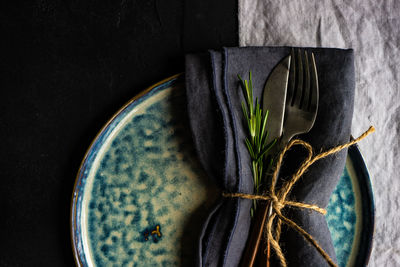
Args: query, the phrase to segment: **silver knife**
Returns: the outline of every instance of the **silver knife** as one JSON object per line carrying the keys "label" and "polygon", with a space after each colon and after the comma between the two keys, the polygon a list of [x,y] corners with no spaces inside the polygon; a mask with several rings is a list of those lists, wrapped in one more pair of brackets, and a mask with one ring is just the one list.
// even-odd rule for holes
{"label": "silver knife", "polygon": [[267,144],[276,138],[278,138],[282,135],[284,118],[286,99],[290,64],[291,60],[291,56],[289,55],[281,61],[274,69],[271,73],[268,79],[264,88],[263,95],[263,111],[269,110],[268,118],[269,117],[267,124],[268,133]]}
{"label": "silver knife", "polygon": [[[267,126],[268,133],[267,144],[276,138],[278,138],[282,135],[284,118],[289,71],[291,56],[289,55],[282,60],[272,71],[267,80],[263,93],[263,111],[269,110]],[[260,246],[263,233],[263,227],[268,216],[268,205],[259,205],[256,211],[255,221],[248,241],[242,261],[241,266],[250,267],[255,265],[256,257]],[[274,149],[272,149],[271,153],[276,153],[278,145],[274,145]]]}

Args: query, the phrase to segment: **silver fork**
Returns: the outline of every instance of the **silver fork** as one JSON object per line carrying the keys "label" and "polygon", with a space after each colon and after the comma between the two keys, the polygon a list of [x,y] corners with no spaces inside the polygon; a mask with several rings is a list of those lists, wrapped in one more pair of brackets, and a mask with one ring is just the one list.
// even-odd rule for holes
{"label": "silver fork", "polygon": [[[318,109],[319,93],[318,78],[314,54],[311,52],[311,61],[310,63],[307,51],[302,52],[299,48],[296,54],[293,48],[291,54],[291,60],[287,95],[285,107],[285,115],[283,131],[279,144],[280,149],[283,149],[292,138],[296,135],[309,132],[313,126],[316,118]],[[266,248],[262,246],[260,259],[259,257],[260,266],[269,266],[269,241]],[[268,213],[268,218],[272,213],[272,207],[269,202]],[[267,260],[264,254],[265,249],[268,254]]]}
{"label": "silver fork", "polygon": [[[289,75],[289,80],[287,96],[285,108],[285,117],[282,136],[280,142],[281,146],[284,146],[296,135],[309,132],[313,126],[315,121],[318,109],[319,93],[318,78],[314,54],[311,52],[311,61],[310,63],[307,51],[302,52],[299,48],[296,56],[293,48],[291,54],[292,62]],[[303,62],[305,66],[303,68]]]}

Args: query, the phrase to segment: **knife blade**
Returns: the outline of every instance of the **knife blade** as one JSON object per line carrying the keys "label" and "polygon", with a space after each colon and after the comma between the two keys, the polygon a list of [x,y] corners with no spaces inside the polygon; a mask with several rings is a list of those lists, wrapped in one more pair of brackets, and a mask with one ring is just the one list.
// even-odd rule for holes
{"label": "knife blade", "polygon": [[[290,54],[276,65],[270,74],[266,82],[263,93],[263,111],[268,110],[268,116],[267,129],[268,131],[267,144],[276,138],[279,138],[282,134],[285,108],[287,87],[291,57]],[[257,253],[261,242],[263,231],[263,226],[268,216],[268,207],[267,203],[261,202],[256,211],[249,239],[241,262],[241,266],[251,267],[255,265]]]}
{"label": "knife blade", "polygon": [[281,61],[274,69],[267,80],[263,93],[263,111],[269,110],[268,129],[268,133],[267,143],[268,143],[282,135],[285,108],[287,89],[291,56],[289,55]]}

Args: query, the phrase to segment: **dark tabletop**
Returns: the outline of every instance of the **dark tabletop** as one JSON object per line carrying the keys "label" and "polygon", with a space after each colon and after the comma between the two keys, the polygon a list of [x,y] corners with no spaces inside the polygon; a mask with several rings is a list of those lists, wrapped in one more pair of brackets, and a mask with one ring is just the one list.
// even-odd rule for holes
{"label": "dark tabletop", "polygon": [[225,46],[238,46],[237,21],[237,3],[233,0],[199,0],[195,1],[173,0],[168,1],[162,0],[82,1],[38,0],[19,5],[14,1],[3,1],[0,8],[1,47],[0,68],[0,208],[0,266],[70,266],[74,264],[70,242],[69,223],[70,204],[74,181],[82,159],[91,142],[103,125],[122,105],[142,90],[156,82],[184,70],[184,53]]}

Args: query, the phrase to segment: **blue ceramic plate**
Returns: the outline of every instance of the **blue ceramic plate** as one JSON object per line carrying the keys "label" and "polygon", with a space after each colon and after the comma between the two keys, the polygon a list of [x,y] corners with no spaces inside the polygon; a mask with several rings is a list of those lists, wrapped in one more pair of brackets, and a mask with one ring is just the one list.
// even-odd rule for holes
{"label": "blue ceramic plate", "polygon": [[[91,145],[82,163],[76,179],[71,208],[71,232],[75,259],[78,266],[191,266],[195,256],[195,246],[201,223],[216,196],[220,194],[206,178],[196,158],[185,114],[185,99],[182,79],[177,75],[161,82],[148,89],[125,105],[102,129]],[[366,264],[371,250],[374,221],[374,208],[371,186],[367,170],[358,149],[355,145],[349,151],[347,163],[341,179],[331,198],[328,208],[327,219],[340,266],[361,266]]]}

